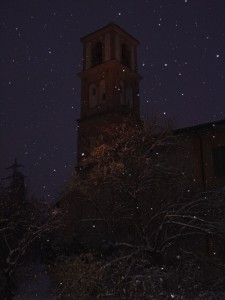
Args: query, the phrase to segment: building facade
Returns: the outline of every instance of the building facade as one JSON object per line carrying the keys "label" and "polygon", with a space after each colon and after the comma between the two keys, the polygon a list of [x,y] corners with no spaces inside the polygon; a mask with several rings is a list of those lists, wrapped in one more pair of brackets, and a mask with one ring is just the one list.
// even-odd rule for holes
{"label": "building facade", "polygon": [[83,44],[83,71],[79,74],[81,81],[81,103],[80,118],[78,121],[78,164],[82,157],[88,154],[92,138],[97,134],[101,132],[101,128],[108,122],[118,120],[124,116],[130,116],[139,120],[140,113],[139,84],[141,77],[138,73],[137,68],[137,49],[139,42],[128,33],[118,26],[114,24],[110,24],[80,39]]}
{"label": "building facade", "polygon": [[220,188],[225,186],[225,120],[220,120],[220,121],[208,123],[186,128],[176,130],[176,133],[182,137],[182,139],[186,145],[186,149],[188,149],[188,159],[187,161],[192,172],[194,190],[198,192],[203,191]]}

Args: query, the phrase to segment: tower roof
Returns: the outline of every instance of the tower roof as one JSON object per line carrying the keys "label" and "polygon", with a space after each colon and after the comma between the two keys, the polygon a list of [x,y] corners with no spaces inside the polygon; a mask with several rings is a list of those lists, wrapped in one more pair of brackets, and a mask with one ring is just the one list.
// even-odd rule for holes
{"label": "tower roof", "polygon": [[127,38],[133,43],[137,45],[139,45],[139,41],[130,34],[127,32],[122,28],[116,24],[114,23],[109,23],[109,24],[87,35],[81,38],[81,42],[86,42],[93,38],[94,36],[98,36],[110,31],[112,31],[116,32],[121,35]]}

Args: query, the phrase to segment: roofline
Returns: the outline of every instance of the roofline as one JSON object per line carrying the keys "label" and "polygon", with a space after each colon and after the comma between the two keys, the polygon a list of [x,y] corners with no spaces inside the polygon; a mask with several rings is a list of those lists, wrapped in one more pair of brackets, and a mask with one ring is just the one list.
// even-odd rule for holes
{"label": "roofline", "polygon": [[81,43],[82,42],[86,39],[90,37],[98,32],[103,30],[103,31],[107,29],[109,27],[114,27],[118,29],[127,35],[139,45],[140,43],[137,39],[130,34],[118,25],[116,23],[112,22],[103,27],[95,31],[84,36],[80,38]]}
{"label": "roofline", "polygon": [[218,127],[222,125],[224,125],[225,127],[225,119],[221,119],[223,120],[217,120],[219,121],[205,123],[184,128],[180,128],[175,130],[174,132],[180,134],[178,133],[193,132],[204,129],[206,129],[204,130],[212,128],[216,129],[216,127]]}

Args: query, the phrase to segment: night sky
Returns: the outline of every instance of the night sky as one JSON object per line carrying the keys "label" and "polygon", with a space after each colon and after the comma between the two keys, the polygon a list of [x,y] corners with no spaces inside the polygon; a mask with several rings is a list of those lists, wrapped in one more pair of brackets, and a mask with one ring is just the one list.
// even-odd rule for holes
{"label": "night sky", "polygon": [[82,47],[79,38],[113,22],[117,23],[141,42],[138,53],[139,73],[144,77],[140,86],[140,94],[142,106],[142,115],[146,118],[156,115],[162,119],[173,119],[177,127],[184,127],[225,118],[225,0],[70,0],[1,0],[0,9],[0,139],[0,177],[10,175],[4,168],[13,163],[14,156],[25,166],[20,170],[27,176],[28,193],[54,200],[62,189],[76,163],[76,119],[79,118],[80,81],[77,75],[82,69]]}

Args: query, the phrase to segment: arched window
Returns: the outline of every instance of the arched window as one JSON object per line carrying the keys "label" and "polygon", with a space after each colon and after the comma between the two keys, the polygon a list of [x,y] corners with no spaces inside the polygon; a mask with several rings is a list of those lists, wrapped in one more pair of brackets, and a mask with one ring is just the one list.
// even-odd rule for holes
{"label": "arched window", "polygon": [[96,42],[93,47],[92,54],[92,65],[94,66],[98,65],[102,63],[102,43],[100,42]]}
{"label": "arched window", "polygon": [[120,93],[120,103],[122,106],[126,105],[125,90],[124,86],[124,82],[122,81],[121,80],[119,85]]}
{"label": "arched window", "polygon": [[91,84],[89,88],[89,107],[95,107],[97,104],[97,90],[95,85],[93,84]]}
{"label": "arched window", "polygon": [[133,107],[133,92],[131,86],[128,86],[126,89],[126,105],[130,107],[131,110]]}
{"label": "arched window", "polygon": [[127,44],[122,44],[121,47],[121,63],[126,66],[129,67],[130,67],[130,50]]}
{"label": "arched window", "polygon": [[103,104],[106,102],[106,93],[105,80],[103,80],[105,79],[101,80],[100,85],[100,103]]}

